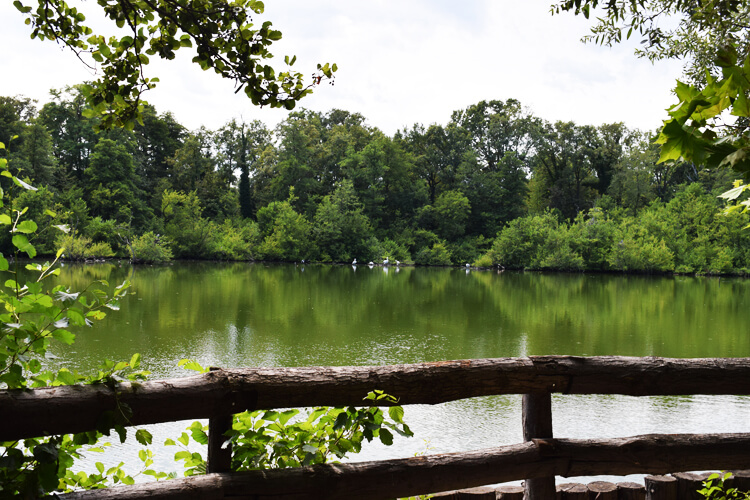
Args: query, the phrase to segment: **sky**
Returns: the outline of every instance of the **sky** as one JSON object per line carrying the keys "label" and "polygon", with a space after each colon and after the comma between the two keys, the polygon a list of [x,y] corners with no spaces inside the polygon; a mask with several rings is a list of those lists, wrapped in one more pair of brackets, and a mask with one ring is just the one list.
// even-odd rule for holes
{"label": "sky", "polygon": [[[460,3],[446,0],[370,0],[366,2],[337,0],[267,0],[264,14],[254,18],[259,23],[269,19],[284,37],[271,48],[277,69],[283,67],[284,55],[297,55],[296,70],[310,76],[318,63],[337,63],[335,85],[321,85],[297,106],[325,113],[335,108],[361,113],[369,124],[389,135],[415,124],[447,124],[452,112],[484,100],[518,100],[534,114],[548,121],[573,121],[579,125],[623,122],[632,129],[655,130],[667,116],[665,109],[678,102],[671,92],[682,70],[680,61],[648,62],[633,55],[637,40],[613,48],[581,43],[580,38],[587,33],[591,22],[571,14],[550,15],[551,0],[464,0]],[[233,83],[190,62],[192,49],[182,49],[175,61],[153,61],[147,68],[147,76],[161,78],[156,88],[144,96],[160,113],[170,111],[187,129],[219,128],[233,118],[262,121],[272,128],[289,114],[285,110],[254,107],[244,93],[234,94]],[[9,0],[0,3],[0,96],[24,95],[42,103],[49,101],[49,90],[88,81],[97,77],[69,51],[49,41],[29,40],[30,30]],[[96,1],[86,0],[79,5],[94,27],[99,25]]]}

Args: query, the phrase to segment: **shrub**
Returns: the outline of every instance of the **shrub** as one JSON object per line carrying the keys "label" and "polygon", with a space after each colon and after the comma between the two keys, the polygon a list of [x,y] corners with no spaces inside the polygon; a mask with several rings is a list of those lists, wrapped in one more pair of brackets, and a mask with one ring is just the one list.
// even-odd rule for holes
{"label": "shrub", "polygon": [[[492,240],[487,239],[480,235],[479,237],[467,238],[459,243],[451,244],[449,246],[454,264],[461,265],[474,262],[476,260],[484,253],[488,250]],[[490,266],[481,266],[485,268]]]}
{"label": "shrub", "polygon": [[93,218],[89,221],[84,234],[94,242],[106,242],[116,253],[120,253],[119,251],[122,244],[122,240],[118,233],[123,229],[117,227],[116,221],[111,219],[105,220],[98,216]]}
{"label": "shrub", "polygon": [[171,260],[173,256],[168,244],[165,238],[152,232],[148,232],[136,238],[135,238],[131,245],[131,260],[135,263],[152,263],[163,262]]}
{"label": "shrub", "polygon": [[492,259],[489,254],[490,253],[486,253],[475,260],[473,264],[476,267],[486,268],[494,266],[493,265]]}
{"label": "shrub", "polygon": [[385,238],[380,245],[382,258],[389,258],[393,263],[397,260],[404,263],[408,263],[411,262],[411,255],[406,246],[400,244],[390,239]]}
{"label": "shrub", "polygon": [[65,257],[69,260],[82,260],[94,258],[106,258],[113,257],[114,253],[108,243],[102,242],[92,243],[91,239],[86,237],[68,234],[60,236],[57,242],[58,247],[65,249]]}
{"label": "shrub", "polygon": [[546,269],[579,270],[584,268],[583,258],[572,248],[573,238],[571,231],[566,224],[560,224],[554,213],[548,211],[541,215],[523,217],[513,221],[499,233],[483,262],[489,260],[494,264],[517,269]]}
{"label": "shrub", "polygon": [[446,245],[445,242],[437,242],[431,248],[424,247],[415,255],[415,263],[423,265],[451,265],[451,254]]}
{"label": "shrub", "polygon": [[651,234],[642,226],[631,219],[625,219],[621,225],[619,242],[615,243],[608,257],[608,261],[613,269],[625,271],[657,271],[661,272],[674,270],[674,255],[664,241]]}
{"label": "shrub", "polygon": [[[221,260],[244,261],[253,259],[251,238],[252,230],[250,225],[247,230],[241,227],[237,227],[227,219],[222,225],[218,227],[218,233],[213,236],[211,243],[211,256]],[[257,225],[255,232],[257,234]]]}
{"label": "shrub", "polygon": [[572,248],[581,256],[585,264],[586,269],[593,270],[606,270],[610,268],[607,257],[614,242],[617,231],[617,223],[608,216],[610,215],[600,208],[594,207],[586,215],[583,211],[577,216],[575,222],[570,228]]}

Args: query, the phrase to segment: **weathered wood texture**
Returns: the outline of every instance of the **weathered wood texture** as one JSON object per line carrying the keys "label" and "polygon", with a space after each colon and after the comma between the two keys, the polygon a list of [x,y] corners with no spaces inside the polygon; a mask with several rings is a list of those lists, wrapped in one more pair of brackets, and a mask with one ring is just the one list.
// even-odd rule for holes
{"label": "weathered wood texture", "polygon": [[545,500],[553,498],[560,500],[588,500],[588,489],[586,485],[575,483],[566,483],[564,484],[557,485],[556,490],[556,496],[549,496],[543,497]]}
{"label": "weathered wood texture", "polygon": [[496,490],[490,487],[478,487],[474,488],[444,492],[433,495],[430,498],[437,500],[496,500]]}
{"label": "weathered wood texture", "polygon": [[524,488],[520,486],[505,485],[507,486],[500,486],[496,488],[496,500],[523,500],[524,492]]}
{"label": "weathered wood texture", "polygon": [[672,474],[672,476],[676,478],[678,483],[677,492],[678,490],[678,497],[682,500],[705,500],[704,496],[699,494],[698,490],[702,488],[702,484],[705,479],[707,479],[710,473],[699,473],[682,472]]}
{"label": "weathered wood texture", "polygon": [[60,499],[71,500],[137,499],[221,498],[265,500],[294,499],[381,499],[460,489],[521,479],[554,475],[565,476],[583,476],[607,474],[622,475],[637,473],[661,474],[677,470],[700,470],[714,467],[724,469],[746,469],[750,463],[750,434],[722,434],[718,435],[654,435],[604,440],[576,440],[560,439],[538,440],[516,445],[462,453],[430,455],[398,460],[343,464],[327,464],[301,468],[214,474],[154,483],[61,495]]}
{"label": "weathered wood texture", "polygon": [[730,487],[734,487],[742,491],[750,491],[750,470],[732,470],[732,475],[730,481]]}
{"label": "weathered wood texture", "polygon": [[[539,438],[547,439],[553,437],[551,393],[532,393],[523,395],[522,404],[522,421],[524,442]],[[525,500],[547,500],[553,498],[556,492],[554,476],[529,478],[524,482]]]}
{"label": "weathered wood texture", "polygon": [[589,499],[594,500],[618,500],[618,489],[616,484],[609,482],[601,481],[597,481],[588,484],[587,486],[589,491]]}
{"label": "weathered wood texture", "polygon": [[[620,394],[631,395],[750,394],[750,358],[672,359],[662,358],[537,356],[526,358],[505,358],[451,361],[405,365],[361,367],[254,368],[215,371],[185,378],[147,382],[135,385],[125,383],[118,386],[117,397],[134,411],[130,423],[136,425],[221,416],[255,408],[267,409],[324,405],[341,406],[362,404],[362,398],[372,389],[380,389],[400,398],[399,404],[435,404],[459,399],[490,395],[547,392],[574,394]],[[102,385],[53,387],[31,390],[0,390],[0,442],[48,434],[71,433],[94,429],[102,412],[116,409],[114,390]]]}
{"label": "weathered wood texture", "polygon": [[465,489],[457,492],[457,500],[496,500],[496,493],[494,489],[490,487],[477,487],[475,488]]}
{"label": "weathered wood texture", "polygon": [[632,482],[621,482],[617,484],[618,496],[618,500],[645,500],[646,493],[645,492],[645,485]]}
{"label": "weathered wood texture", "polygon": [[645,477],[646,496],[646,500],[678,500],[677,487],[677,479],[671,476],[659,475],[654,475]]}
{"label": "weathered wood texture", "polygon": [[448,491],[446,492],[441,492],[434,495],[431,498],[435,500],[459,500],[460,491]]}

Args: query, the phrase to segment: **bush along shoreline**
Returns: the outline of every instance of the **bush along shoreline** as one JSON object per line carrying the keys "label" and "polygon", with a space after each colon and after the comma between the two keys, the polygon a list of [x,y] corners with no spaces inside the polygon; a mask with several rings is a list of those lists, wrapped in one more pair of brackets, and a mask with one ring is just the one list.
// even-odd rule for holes
{"label": "bush along shoreline", "polygon": [[271,207],[276,213],[265,222],[246,221],[241,228],[227,222],[219,227],[206,220],[203,225],[209,229],[192,252],[184,250],[190,243],[174,233],[172,238],[150,232],[125,243],[118,250],[119,258],[105,242],[92,242],[90,238],[65,235],[58,240],[66,249],[65,260],[89,261],[101,259],[125,258],[136,264],[189,260],[350,264],[381,266],[386,259],[389,266],[469,266],[473,269],[665,274],[730,275],[747,276],[750,272],[750,231],[744,228],[749,222],[747,214],[721,212],[720,202],[696,183],[686,187],[667,203],[653,202],[636,213],[603,203],[578,215],[573,221],[567,222],[555,209],[517,218],[506,225],[494,239],[468,238],[458,242],[448,242],[425,230],[405,231],[399,241],[385,238],[381,241],[372,235],[350,246],[358,249],[356,255],[342,242],[334,253],[315,227],[289,206]]}

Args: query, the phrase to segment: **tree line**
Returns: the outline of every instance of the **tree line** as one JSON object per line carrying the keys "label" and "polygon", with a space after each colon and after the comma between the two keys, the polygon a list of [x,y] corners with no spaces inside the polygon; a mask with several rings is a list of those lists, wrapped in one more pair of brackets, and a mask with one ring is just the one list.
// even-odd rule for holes
{"label": "tree line", "polygon": [[[389,136],[369,125],[363,115],[336,109],[324,113],[301,109],[293,112],[273,130],[261,122],[232,119],[218,130],[188,130],[171,115],[147,106],[134,130],[101,128],[78,86],[52,92],[52,100],[39,108],[26,96],[0,97],[0,142],[7,144],[11,170],[42,189],[19,192],[14,203],[27,207],[32,220],[69,225],[70,233],[59,236],[57,231],[41,231],[34,244],[41,253],[53,253],[58,246],[66,247],[66,259],[118,257],[144,262],[184,259],[359,262],[389,260],[422,265],[475,265],[525,269],[660,271],[696,273],[744,273],[748,266],[747,213],[720,214],[722,202],[715,196],[729,187],[733,178],[728,169],[708,170],[692,163],[658,164],[658,150],[651,133],[626,128],[621,122],[596,126],[541,120],[515,99],[483,101],[452,113],[447,124],[414,125]],[[0,249],[11,249],[10,236],[0,237]]]}

